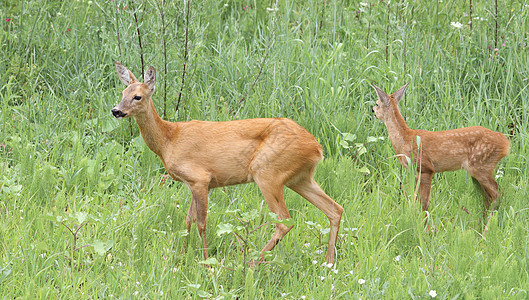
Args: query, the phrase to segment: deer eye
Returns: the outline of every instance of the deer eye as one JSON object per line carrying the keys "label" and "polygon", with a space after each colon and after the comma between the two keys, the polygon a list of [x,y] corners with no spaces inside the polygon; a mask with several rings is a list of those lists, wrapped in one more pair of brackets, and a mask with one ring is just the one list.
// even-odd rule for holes
{"label": "deer eye", "polygon": [[138,101],[142,99],[142,97],[137,95],[133,97],[133,100],[137,100]]}

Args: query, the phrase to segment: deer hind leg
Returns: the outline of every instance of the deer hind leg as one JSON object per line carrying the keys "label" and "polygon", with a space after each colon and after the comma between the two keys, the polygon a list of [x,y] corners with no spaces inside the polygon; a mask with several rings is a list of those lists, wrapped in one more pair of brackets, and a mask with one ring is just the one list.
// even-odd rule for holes
{"label": "deer hind leg", "polygon": [[326,259],[330,263],[334,263],[335,250],[338,232],[339,230],[341,218],[344,208],[330,198],[310,176],[287,184],[288,187],[300,195],[321,210],[328,218],[330,222],[330,232],[328,248]]}
{"label": "deer hind leg", "polygon": [[[285,204],[283,193],[283,182],[277,183],[277,180],[273,180],[274,177],[270,176],[266,176],[267,180],[265,180],[264,176],[260,176],[254,179],[263,195],[268,206],[273,213],[277,214],[279,219],[286,219],[291,217]],[[260,260],[262,261],[264,252],[271,251],[290,230],[292,226],[289,227],[283,224],[277,223],[275,233],[261,251],[261,256]]]}
{"label": "deer hind leg", "polygon": [[[483,214],[485,218],[489,213],[487,222],[484,229],[484,235],[487,232],[493,212],[497,207],[498,184],[494,179],[492,170],[469,170],[470,175],[476,179],[479,183],[482,189],[484,197],[484,209]],[[490,210],[490,213],[487,212]]]}
{"label": "deer hind leg", "polygon": [[208,195],[209,190],[208,188],[208,184],[194,184],[190,186],[192,194],[192,199],[189,211],[186,220],[189,232],[190,227],[193,222],[197,223],[198,230],[203,242],[203,250],[204,258],[207,259],[208,257],[208,252],[206,238],[206,221],[207,217]]}
{"label": "deer hind leg", "polygon": [[188,233],[190,233],[190,231],[192,223],[196,222],[197,221],[196,202],[193,198],[190,204],[187,216],[186,217],[186,221]]}

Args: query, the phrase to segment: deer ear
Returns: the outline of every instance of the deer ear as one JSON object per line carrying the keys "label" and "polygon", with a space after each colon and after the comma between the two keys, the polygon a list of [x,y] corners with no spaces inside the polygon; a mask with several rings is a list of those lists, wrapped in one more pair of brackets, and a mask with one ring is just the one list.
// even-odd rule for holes
{"label": "deer ear", "polygon": [[150,66],[146,71],[144,75],[144,83],[147,84],[151,91],[154,91],[155,87],[156,79],[156,73],[154,67]]}
{"label": "deer ear", "polygon": [[404,86],[403,86],[392,95],[397,103],[401,102],[400,101],[403,97],[407,88],[408,84],[407,82]]}
{"label": "deer ear", "polygon": [[120,62],[115,61],[116,70],[119,78],[121,82],[127,86],[128,86],[133,83],[138,81],[132,72],[127,69],[126,67],[119,63]]}
{"label": "deer ear", "polygon": [[379,99],[384,103],[389,103],[389,96],[379,88],[376,85],[372,84],[372,85],[376,91],[377,94]]}

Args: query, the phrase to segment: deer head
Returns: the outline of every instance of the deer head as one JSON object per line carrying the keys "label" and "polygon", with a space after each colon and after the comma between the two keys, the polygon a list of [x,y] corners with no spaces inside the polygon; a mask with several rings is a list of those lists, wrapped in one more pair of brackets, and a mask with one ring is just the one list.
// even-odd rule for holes
{"label": "deer head", "polygon": [[122,92],[122,100],[112,111],[113,116],[117,118],[128,117],[142,114],[150,108],[151,97],[155,89],[156,75],[154,68],[151,65],[146,71],[144,77],[144,83],[139,82],[132,72],[115,60],[116,71],[121,82],[128,87]]}
{"label": "deer head", "polygon": [[397,91],[391,95],[388,95],[379,88],[377,86],[373,85],[375,89],[379,99],[376,103],[375,107],[373,107],[373,112],[375,113],[375,117],[385,122],[385,121],[394,116],[394,111],[400,111],[398,107],[399,102],[403,97],[407,88],[408,84],[406,84]]}

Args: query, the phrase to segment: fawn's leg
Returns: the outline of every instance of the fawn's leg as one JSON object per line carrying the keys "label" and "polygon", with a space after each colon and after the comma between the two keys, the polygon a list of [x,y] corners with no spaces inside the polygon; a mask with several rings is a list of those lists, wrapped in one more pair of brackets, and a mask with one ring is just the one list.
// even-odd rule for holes
{"label": "fawn's leg", "polygon": [[479,172],[481,173],[476,172],[476,174],[471,174],[480,184],[483,191],[484,199],[484,217],[486,216],[488,211],[490,210],[487,222],[484,229],[483,233],[486,234],[490,223],[490,220],[492,216],[494,211],[497,207],[497,203],[498,185],[493,176],[492,172]]}
{"label": "fawn's leg", "polygon": [[[419,192],[419,196],[421,200],[422,206],[422,210],[426,212],[427,211],[428,211],[430,196],[431,187],[431,183],[433,175],[433,173],[427,172],[422,172],[421,174],[420,172]],[[428,224],[428,219],[427,214],[425,214],[424,219],[424,225],[427,226]],[[429,231],[429,227],[428,225],[428,229]]]}

